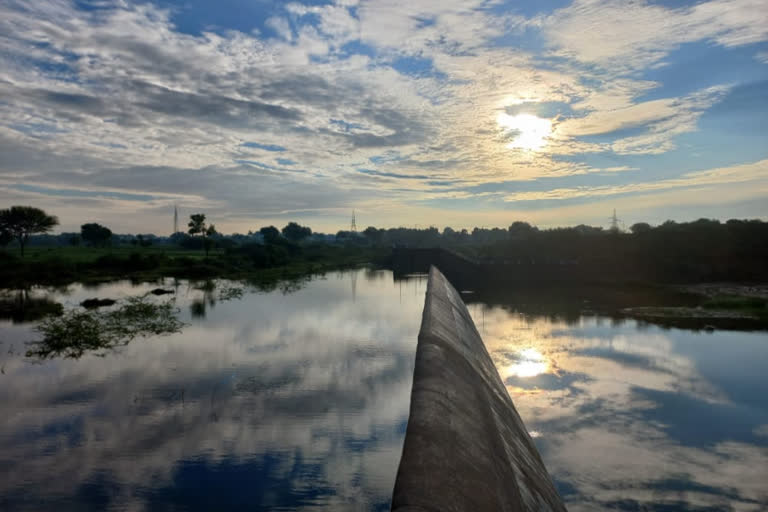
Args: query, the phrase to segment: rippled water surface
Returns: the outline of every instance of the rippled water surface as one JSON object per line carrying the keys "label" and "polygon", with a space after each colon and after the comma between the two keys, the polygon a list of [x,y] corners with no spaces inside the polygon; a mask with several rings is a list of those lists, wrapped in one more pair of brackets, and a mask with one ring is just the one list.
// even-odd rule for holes
{"label": "rippled water surface", "polygon": [[[39,337],[28,315],[0,321],[0,510],[387,510],[408,416],[411,376],[426,279],[395,281],[389,271],[333,273],[266,292],[243,285],[217,283],[219,289],[244,286],[242,297],[217,294],[216,286],[167,281],[164,286],[176,292],[152,300],[174,301],[184,325],[182,332],[166,336],[139,338],[116,350],[87,353],[78,359],[25,357],[26,343]],[[471,313],[570,510],[764,510],[768,506],[768,337],[765,332],[716,331],[714,334],[639,325],[589,315],[563,321],[555,309],[548,317],[517,313],[517,307],[482,302],[480,296],[465,294]],[[48,297],[72,309],[87,297],[119,298],[143,294],[159,285],[124,283],[31,290],[32,297]]]}

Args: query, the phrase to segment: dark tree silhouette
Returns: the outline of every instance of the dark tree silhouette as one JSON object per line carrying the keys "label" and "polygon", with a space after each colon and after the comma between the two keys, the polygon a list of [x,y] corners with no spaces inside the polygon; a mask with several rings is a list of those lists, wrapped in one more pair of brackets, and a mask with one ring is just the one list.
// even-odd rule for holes
{"label": "dark tree silhouette", "polygon": [[57,217],[46,214],[43,210],[29,206],[12,206],[11,208],[0,210],[0,232],[6,233],[5,237],[15,238],[19,242],[21,255],[24,256],[24,248],[31,234],[49,232],[58,222]]}
{"label": "dark tree silhouette", "polygon": [[280,231],[272,225],[267,227],[262,227],[259,231],[262,235],[265,243],[274,243],[280,236]]}
{"label": "dark tree silhouette", "polygon": [[298,242],[308,237],[312,234],[312,230],[308,227],[302,226],[295,222],[291,222],[282,229],[282,233],[284,237],[294,242]]}
{"label": "dark tree silhouette", "polygon": [[93,246],[106,246],[110,239],[111,239],[112,233],[110,229],[97,223],[88,223],[81,226],[81,238]]}
{"label": "dark tree silhouette", "polygon": [[532,227],[529,223],[520,221],[515,221],[509,226],[508,231],[510,239],[517,240],[524,240],[528,239],[533,236],[534,232],[537,231],[537,228]]}
{"label": "dark tree silhouette", "polygon": [[384,230],[379,230],[372,226],[368,226],[363,232],[363,234],[368,240],[372,244],[378,244],[381,240]]}
{"label": "dark tree silhouette", "polygon": [[188,224],[188,233],[191,235],[198,235],[202,237],[206,259],[208,257],[210,248],[213,246],[213,241],[210,237],[217,234],[214,224],[208,225],[207,226],[205,220],[206,218],[204,214],[199,213],[190,215],[190,220]]}
{"label": "dark tree silhouette", "polygon": [[13,239],[13,237],[9,231],[3,230],[1,231],[0,232],[0,246],[3,247],[7,246]]}
{"label": "dark tree silhouette", "polygon": [[630,227],[630,231],[634,234],[649,232],[653,229],[650,225],[650,224],[644,222],[641,222],[634,224]]}

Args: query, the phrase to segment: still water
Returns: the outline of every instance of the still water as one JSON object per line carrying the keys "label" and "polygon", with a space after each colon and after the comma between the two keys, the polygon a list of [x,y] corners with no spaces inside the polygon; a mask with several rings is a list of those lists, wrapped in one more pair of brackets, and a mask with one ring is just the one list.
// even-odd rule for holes
{"label": "still water", "polygon": [[[176,292],[153,300],[174,300],[185,326],[178,334],[137,339],[118,349],[71,358],[36,359],[25,356],[26,342],[37,338],[33,322],[0,320],[0,510],[387,510],[407,422],[413,361],[426,283],[423,276],[396,282],[389,271],[362,270],[336,273],[266,291],[245,286],[242,296],[222,300],[209,285],[168,281],[162,284]],[[768,506],[768,337],[765,332],[698,332],[661,328],[596,316],[561,319],[554,310],[547,316],[520,313],[511,305],[483,303],[479,296],[465,294],[469,310],[569,510],[765,510]],[[47,296],[71,308],[87,298],[121,298],[140,295],[159,285],[118,282],[87,288],[81,285],[32,291],[33,296]]]}

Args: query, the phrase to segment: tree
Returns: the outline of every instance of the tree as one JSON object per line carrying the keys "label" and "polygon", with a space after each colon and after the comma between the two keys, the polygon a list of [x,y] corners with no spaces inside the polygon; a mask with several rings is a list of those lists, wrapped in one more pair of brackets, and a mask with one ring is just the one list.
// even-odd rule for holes
{"label": "tree", "polygon": [[521,221],[515,221],[510,225],[508,229],[509,237],[514,240],[525,240],[530,239],[537,230],[537,228],[533,227],[529,223]]}
{"label": "tree", "polygon": [[28,240],[30,234],[41,233],[46,233],[59,223],[57,217],[46,214],[43,210],[29,206],[12,206],[11,208],[0,210],[0,233],[5,233],[5,235],[0,235],[0,238],[5,237],[15,238],[19,242],[22,258],[24,254],[24,247]]}
{"label": "tree", "polygon": [[374,244],[378,244],[381,240],[383,236],[384,232],[383,230],[379,230],[373,226],[369,226],[363,231],[363,235],[368,239],[369,243]]}
{"label": "tree", "polygon": [[0,246],[2,247],[6,247],[13,239],[13,237],[9,231],[3,230],[1,231],[0,232]]}
{"label": "tree", "polygon": [[652,230],[652,228],[649,223],[643,222],[633,224],[630,228],[630,231],[634,234],[636,234],[648,232]]}
{"label": "tree", "polygon": [[312,230],[308,227],[302,226],[295,222],[291,222],[282,229],[282,233],[284,237],[294,242],[298,242],[308,237],[312,234]]}
{"label": "tree", "polygon": [[97,223],[88,223],[81,226],[81,238],[93,246],[106,246],[110,239],[111,239],[112,233],[110,229]]}
{"label": "tree", "polygon": [[206,218],[204,214],[199,213],[190,215],[190,220],[188,224],[188,233],[191,235],[199,235],[202,239],[206,258],[208,257],[209,251],[213,245],[213,241],[210,237],[217,234],[214,224],[208,225],[207,226],[205,220]]}
{"label": "tree", "polygon": [[259,231],[262,235],[265,243],[274,243],[280,236],[280,231],[272,225],[267,227],[262,227]]}

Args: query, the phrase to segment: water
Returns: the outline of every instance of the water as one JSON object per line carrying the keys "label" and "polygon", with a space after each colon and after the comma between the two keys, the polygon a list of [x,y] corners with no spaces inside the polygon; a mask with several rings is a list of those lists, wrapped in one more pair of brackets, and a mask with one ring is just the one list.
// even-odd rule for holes
{"label": "water", "polygon": [[[396,282],[389,271],[343,272],[267,292],[246,288],[242,297],[218,302],[218,295],[185,282],[175,283],[176,293],[156,300],[175,300],[186,327],[179,334],[135,340],[118,350],[71,359],[34,360],[24,356],[24,342],[34,338],[33,322],[0,324],[0,510],[387,510],[405,432],[414,355],[426,283],[424,277]],[[480,297],[467,293],[469,309],[516,404],[570,510],[761,510],[768,506],[768,388],[764,367],[768,361],[768,336],[763,332],[697,332],[638,325],[594,316],[568,317],[524,315],[511,306],[483,304]],[[157,286],[119,282],[88,289],[76,284],[64,290],[33,290],[72,307],[87,297],[117,298],[141,294]]]}

